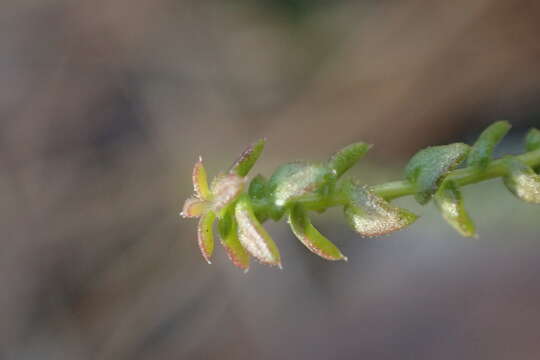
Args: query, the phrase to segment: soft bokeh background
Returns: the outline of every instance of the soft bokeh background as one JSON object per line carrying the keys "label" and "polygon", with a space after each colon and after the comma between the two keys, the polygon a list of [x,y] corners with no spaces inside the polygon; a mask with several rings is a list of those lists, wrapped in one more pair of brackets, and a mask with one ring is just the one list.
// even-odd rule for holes
{"label": "soft bokeh background", "polygon": [[426,359],[537,359],[540,355],[540,208],[517,201],[496,181],[465,189],[466,202],[479,227],[480,240],[462,239],[445,224],[430,204],[422,209],[407,198],[398,202],[425,216],[409,229],[382,239],[361,239],[348,229],[339,211],[316,217],[316,225],[348,255],[349,263],[330,263],[315,257],[293,238],[284,223],[267,225],[282,252],[284,271],[254,264],[247,276],[232,266],[219,246],[212,266],[204,264],[196,246],[195,221],[178,219],[183,200],[191,194],[190,171],[200,153],[211,175],[228,166],[245,145],[260,137],[268,137],[267,150],[254,171],[269,174],[277,164],[296,159],[322,159],[340,147],[359,139],[376,144],[369,157],[352,172],[367,183],[397,179],[407,158],[423,146],[460,140],[471,141],[487,123],[508,118],[514,125],[513,134],[503,145],[506,152],[519,152],[524,131],[540,120],[540,4],[535,1],[474,0],[441,1],[189,0],[20,0],[0,2],[0,225],[2,231],[0,257],[0,359],[8,359]]}

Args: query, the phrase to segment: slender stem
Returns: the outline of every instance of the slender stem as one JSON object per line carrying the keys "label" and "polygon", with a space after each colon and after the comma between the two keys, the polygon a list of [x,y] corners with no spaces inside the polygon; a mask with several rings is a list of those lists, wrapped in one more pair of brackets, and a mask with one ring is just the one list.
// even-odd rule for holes
{"label": "slender stem", "polygon": [[[506,167],[504,163],[504,159],[499,159],[491,162],[485,170],[480,170],[474,167],[468,167],[452,171],[448,174],[447,179],[454,181],[459,187],[484,181],[490,179],[506,175],[507,171]],[[415,194],[415,188],[411,183],[405,180],[400,181],[394,181],[372,186],[371,189],[380,196],[388,200]],[[516,156],[516,158],[531,167],[535,167],[540,165],[540,149],[532,151]]]}

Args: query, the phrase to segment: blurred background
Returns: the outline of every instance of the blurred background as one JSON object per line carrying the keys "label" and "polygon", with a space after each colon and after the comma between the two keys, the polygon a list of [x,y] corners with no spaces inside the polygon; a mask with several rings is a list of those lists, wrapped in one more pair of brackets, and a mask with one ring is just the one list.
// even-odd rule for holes
{"label": "blurred background", "polygon": [[253,172],[269,175],[278,164],[297,159],[323,159],[342,146],[360,140],[376,144],[365,161],[350,172],[369,184],[398,179],[408,158],[423,146],[472,140],[490,122],[509,119],[515,127],[500,151],[518,153],[527,127],[540,125],[540,3],[531,1],[477,0],[438,1],[210,0],[19,0],[0,3],[0,224],[2,231],[0,258],[0,359],[421,359],[537,359],[540,354],[540,223],[540,208],[517,201],[496,181],[465,188],[464,196],[480,233],[480,240],[463,239],[447,226],[431,205],[421,208],[407,198],[397,202],[424,216],[411,228],[381,239],[361,239],[348,228],[339,210],[315,217],[314,223],[349,256],[349,263],[328,263],[312,254],[293,238],[284,222],[266,226],[281,249],[284,271],[253,263],[247,276],[230,264],[219,245],[212,265],[205,264],[196,245],[196,221],[178,218],[184,199],[191,195],[191,168],[201,154],[211,177],[228,166],[248,143],[267,136],[267,150]]}

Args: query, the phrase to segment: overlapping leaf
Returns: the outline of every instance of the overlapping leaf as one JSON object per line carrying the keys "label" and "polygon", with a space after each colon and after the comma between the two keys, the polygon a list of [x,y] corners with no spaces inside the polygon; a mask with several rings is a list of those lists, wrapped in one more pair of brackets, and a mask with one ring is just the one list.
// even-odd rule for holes
{"label": "overlapping leaf", "polygon": [[459,165],[467,155],[470,147],[462,143],[454,143],[448,145],[429,147],[420,151],[412,157],[405,169],[406,178],[414,185],[416,190],[415,199],[421,204],[426,204],[430,199],[444,179],[447,173]]}
{"label": "overlapping leaf", "polygon": [[247,272],[249,268],[249,255],[240,242],[238,235],[238,228],[233,211],[229,211],[218,221],[218,228],[222,245],[226,251],[229,258],[233,264]]}

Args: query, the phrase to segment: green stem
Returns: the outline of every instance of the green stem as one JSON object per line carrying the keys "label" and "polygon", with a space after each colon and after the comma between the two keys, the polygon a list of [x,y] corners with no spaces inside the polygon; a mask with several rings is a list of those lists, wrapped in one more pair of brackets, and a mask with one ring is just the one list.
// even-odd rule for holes
{"label": "green stem", "polygon": [[[504,163],[504,159],[499,159],[491,162],[484,171],[474,167],[468,167],[451,171],[446,178],[455,182],[459,187],[484,181],[490,179],[500,177],[506,175],[507,169]],[[380,196],[388,200],[410,195],[414,194],[416,190],[412,184],[405,180],[400,181],[395,181],[372,186],[371,189]],[[515,158],[532,167],[540,166],[540,149],[532,151],[517,156]]]}

